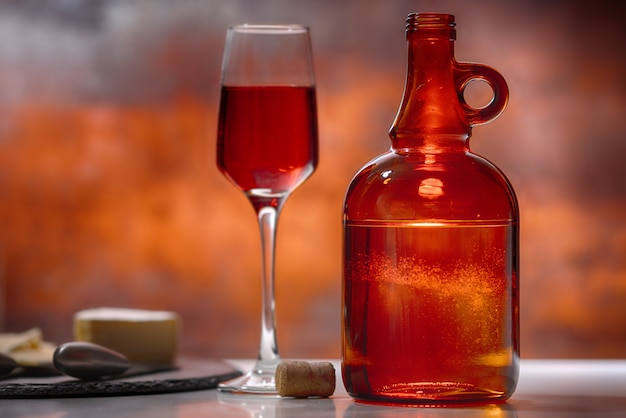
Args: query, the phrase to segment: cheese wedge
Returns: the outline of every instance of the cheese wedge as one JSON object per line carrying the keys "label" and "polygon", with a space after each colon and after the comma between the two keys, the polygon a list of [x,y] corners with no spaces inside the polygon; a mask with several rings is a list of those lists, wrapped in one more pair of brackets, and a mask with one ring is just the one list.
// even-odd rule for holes
{"label": "cheese wedge", "polygon": [[37,348],[42,341],[43,341],[42,332],[39,328],[33,328],[21,333],[4,333],[0,334],[0,352],[8,354],[15,350]]}
{"label": "cheese wedge", "polygon": [[12,351],[9,355],[16,361],[16,363],[22,366],[39,367],[44,367],[47,365],[52,365],[54,352],[58,345],[49,342],[41,341],[37,347],[23,348]]}
{"label": "cheese wedge", "polygon": [[154,363],[167,364],[175,361],[178,345],[179,319],[177,313],[166,311],[158,311],[118,308],[97,308],[77,312],[74,316],[74,340],[96,343],[125,355],[131,362],[140,363]]}
{"label": "cheese wedge", "polygon": [[36,327],[20,333],[0,333],[0,352],[9,356],[21,366],[40,367],[45,367],[52,364],[53,358],[53,354],[57,346],[52,343],[44,341],[41,329]]}

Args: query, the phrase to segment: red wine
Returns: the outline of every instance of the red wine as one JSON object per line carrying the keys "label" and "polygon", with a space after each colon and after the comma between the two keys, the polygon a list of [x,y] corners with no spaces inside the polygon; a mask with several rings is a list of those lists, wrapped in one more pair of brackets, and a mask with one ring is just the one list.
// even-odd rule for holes
{"label": "red wine", "polygon": [[317,165],[318,155],[316,105],[314,87],[278,86],[225,86],[222,88],[218,134],[217,159],[219,169],[238,187],[245,192],[254,195],[274,195],[290,192],[311,175]]}
{"label": "red wine", "polygon": [[514,340],[517,327],[517,306],[511,306],[517,299],[510,291],[516,281],[514,267],[510,264],[514,227],[511,222],[453,222],[416,224],[405,222],[361,222],[346,223],[345,312],[344,380],[349,393],[360,399],[386,399],[391,402],[413,400],[466,400],[478,397],[495,399],[509,397],[515,385],[518,365],[518,343]]}

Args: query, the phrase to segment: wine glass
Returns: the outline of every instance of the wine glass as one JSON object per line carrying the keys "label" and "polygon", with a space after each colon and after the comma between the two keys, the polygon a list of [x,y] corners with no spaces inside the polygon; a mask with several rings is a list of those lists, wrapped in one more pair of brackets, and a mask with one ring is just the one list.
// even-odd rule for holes
{"label": "wine glass", "polygon": [[315,87],[309,28],[298,25],[253,25],[246,24],[228,27],[222,66],[220,113],[218,126],[217,163],[220,170],[250,201],[257,215],[262,245],[262,311],[260,349],[254,369],[240,378],[220,384],[218,388],[221,392],[276,395],[274,376],[276,367],[280,360],[276,339],[274,285],[274,263],[276,228],[279,215],[287,197],[314,172],[318,161],[318,141]]}

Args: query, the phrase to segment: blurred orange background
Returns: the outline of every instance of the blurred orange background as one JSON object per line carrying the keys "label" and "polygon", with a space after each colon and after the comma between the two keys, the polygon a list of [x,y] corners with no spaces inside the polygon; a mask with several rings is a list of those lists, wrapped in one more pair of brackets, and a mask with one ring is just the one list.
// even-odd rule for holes
{"label": "blurred orange background", "polygon": [[522,357],[625,357],[626,342],[626,106],[625,5],[609,1],[429,1],[325,0],[319,1],[179,0],[174,8],[167,0],[2,1],[0,12],[0,330],[17,331],[39,325],[47,340],[61,342],[71,339],[72,313],[97,305],[176,310],[182,317],[181,351],[186,354],[216,357],[256,357],[260,328],[260,241],[254,213],[249,203],[215,168],[215,142],[221,58],[226,28],[231,23],[301,23],[311,27],[316,70],[321,154],[318,171],[286,203],[278,228],[276,295],[279,348],[283,357],[340,357],[342,195],[352,176],[365,162],[389,148],[387,133],[402,96],[406,64],[404,18],[412,11],[440,11],[457,15],[457,60],[482,62],[497,68],[510,83],[510,106],[496,122],[473,129],[472,149],[500,166],[517,190],[521,212],[521,295]]}

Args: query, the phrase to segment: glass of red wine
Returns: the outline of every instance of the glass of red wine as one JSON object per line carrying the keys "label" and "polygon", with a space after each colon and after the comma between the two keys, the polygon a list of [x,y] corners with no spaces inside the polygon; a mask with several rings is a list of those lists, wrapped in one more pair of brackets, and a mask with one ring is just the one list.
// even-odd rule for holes
{"label": "glass of red wine", "polygon": [[221,95],[217,147],[217,165],[221,172],[238,188],[243,192],[254,208],[260,229],[262,249],[262,310],[260,348],[257,361],[252,371],[237,379],[220,384],[218,388],[221,392],[276,395],[274,375],[276,367],[280,360],[277,344],[275,320],[274,277],[274,263],[276,228],[279,215],[287,197],[314,172],[318,161],[318,139],[315,85],[309,28],[298,25],[250,25],[246,24],[228,27],[222,66]]}

